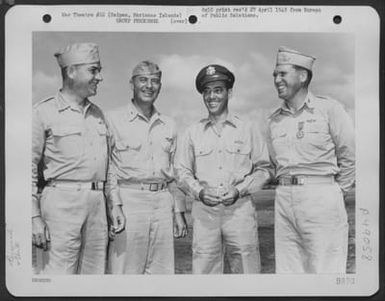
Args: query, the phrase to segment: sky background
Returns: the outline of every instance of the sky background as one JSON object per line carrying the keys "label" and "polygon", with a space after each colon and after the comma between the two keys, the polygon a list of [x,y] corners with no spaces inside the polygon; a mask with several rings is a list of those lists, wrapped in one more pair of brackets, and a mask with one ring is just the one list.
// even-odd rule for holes
{"label": "sky background", "polygon": [[156,103],[158,110],[174,118],[181,129],[207,115],[201,96],[195,89],[195,77],[204,66],[211,64],[222,64],[235,74],[235,84],[233,90],[233,97],[230,101],[230,109],[245,118],[261,122],[281,103],[274,88],[272,74],[275,64],[276,53],[279,46],[286,46],[317,57],[313,68],[313,78],[310,88],[314,94],[331,96],[343,103],[350,116],[354,119],[354,39],[352,35],[345,34],[315,33],[186,33],[100,32],[33,32],[33,103],[55,94],[61,86],[61,74],[54,55],[56,50],[73,42],[93,42],[99,44],[103,79],[98,88],[98,94],[89,99],[106,111],[126,104],[132,97],[129,80],[133,68],[141,60],[151,60],[158,64],[163,72],[162,81],[162,88]]}

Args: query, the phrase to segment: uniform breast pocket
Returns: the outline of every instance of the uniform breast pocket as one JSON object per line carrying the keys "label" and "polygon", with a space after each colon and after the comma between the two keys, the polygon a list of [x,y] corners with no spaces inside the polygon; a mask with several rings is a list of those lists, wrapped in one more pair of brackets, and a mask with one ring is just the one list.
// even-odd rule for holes
{"label": "uniform breast pocket", "polygon": [[125,166],[136,166],[139,164],[140,160],[141,142],[137,140],[118,140],[116,143],[116,151],[120,160],[122,165]]}
{"label": "uniform breast pocket", "polygon": [[315,122],[313,123],[306,123],[304,129],[304,137],[303,142],[308,144],[318,149],[323,149],[327,146],[330,141],[331,137],[330,137],[328,129],[328,125],[321,122]]}
{"label": "uniform breast pocket", "polygon": [[51,128],[54,143],[56,151],[65,157],[73,158],[78,156],[82,154],[83,149],[82,128],[75,126],[56,126]]}
{"label": "uniform breast pocket", "polygon": [[213,147],[212,147],[208,145],[199,145],[194,148],[195,155],[196,165],[198,172],[203,171],[209,169],[213,164],[212,155],[213,151]]}
{"label": "uniform breast pocket", "polygon": [[228,158],[227,162],[232,162],[233,164],[233,168],[237,170],[239,170],[243,168],[243,167],[247,167],[247,168],[251,166],[251,162],[250,158],[251,148],[250,144],[246,142],[240,143],[233,142],[226,145],[226,153]]}
{"label": "uniform breast pocket", "polygon": [[288,140],[289,138],[287,133],[285,130],[276,128],[277,129],[272,130],[271,138],[273,147],[275,152],[276,152],[277,156],[283,155],[284,156],[289,151],[288,144]]}

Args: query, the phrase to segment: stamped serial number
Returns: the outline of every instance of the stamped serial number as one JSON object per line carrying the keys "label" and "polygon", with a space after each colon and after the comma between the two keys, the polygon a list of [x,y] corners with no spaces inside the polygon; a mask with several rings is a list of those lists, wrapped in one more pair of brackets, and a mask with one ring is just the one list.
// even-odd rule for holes
{"label": "stamped serial number", "polygon": [[359,211],[360,213],[362,218],[361,227],[362,253],[361,258],[366,261],[372,261],[373,259],[372,236],[370,224],[370,214],[369,210],[360,207]]}
{"label": "stamped serial number", "polygon": [[51,282],[51,279],[49,278],[32,278],[32,282],[40,282],[47,283]]}
{"label": "stamped serial number", "polygon": [[337,277],[336,280],[336,284],[339,285],[354,285],[355,283],[355,278],[353,277]]}

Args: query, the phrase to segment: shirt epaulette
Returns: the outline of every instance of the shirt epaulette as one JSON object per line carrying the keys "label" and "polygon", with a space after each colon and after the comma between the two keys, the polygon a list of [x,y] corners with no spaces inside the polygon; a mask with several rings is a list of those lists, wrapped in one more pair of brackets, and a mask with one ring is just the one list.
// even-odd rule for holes
{"label": "shirt epaulette", "polygon": [[278,108],[271,113],[269,115],[268,119],[271,119],[281,111],[281,108]]}
{"label": "shirt epaulette", "polygon": [[35,108],[44,103],[49,101],[50,100],[55,99],[55,96],[51,96],[51,97],[46,98],[40,101],[33,106]]}
{"label": "shirt epaulette", "polygon": [[331,98],[328,96],[320,95],[316,95],[316,97],[322,99],[326,100],[330,100]]}

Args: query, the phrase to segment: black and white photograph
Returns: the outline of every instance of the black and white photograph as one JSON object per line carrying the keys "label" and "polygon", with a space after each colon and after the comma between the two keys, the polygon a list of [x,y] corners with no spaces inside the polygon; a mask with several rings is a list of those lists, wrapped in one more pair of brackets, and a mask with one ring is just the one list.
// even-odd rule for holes
{"label": "black and white photograph", "polygon": [[[7,37],[7,50],[15,49],[6,59],[7,110],[7,192],[7,285],[8,289],[16,295],[182,296],[371,295],[378,287],[378,118],[368,114],[378,111],[378,21],[370,8],[345,8],[321,7],[286,6],[162,7],[121,6],[69,7],[33,7],[30,25]],[[10,25],[28,11],[20,6],[8,15]],[[353,16],[358,11],[367,18],[366,27]],[[21,180],[25,187],[14,190]],[[15,48],[22,39],[25,47]],[[15,284],[19,281],[25,283],[22,289]],[[15,140],[16,134],[26,140]]]}

